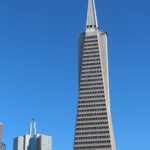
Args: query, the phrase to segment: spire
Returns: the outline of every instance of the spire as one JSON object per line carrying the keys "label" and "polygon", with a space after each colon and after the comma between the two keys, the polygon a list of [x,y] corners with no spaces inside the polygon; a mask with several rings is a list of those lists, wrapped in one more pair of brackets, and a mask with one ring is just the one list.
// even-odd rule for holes
{"label": "spire", "polygon": [[36,133],[36,123],[34,119],[32,119],[30,123],[30,127],[29,132],[30,136],[34,136]]}
{"label": "spire", "polygon": [[94,0],[88,0],[88,5],[87,16],[86,29],[87,33],[89,31],[96,31],[98,28],[98,24],[96,12],[95,4]]}
{"label": "spire", "polygon": [[34,122],[34,136],[36,133],[36,122]]}

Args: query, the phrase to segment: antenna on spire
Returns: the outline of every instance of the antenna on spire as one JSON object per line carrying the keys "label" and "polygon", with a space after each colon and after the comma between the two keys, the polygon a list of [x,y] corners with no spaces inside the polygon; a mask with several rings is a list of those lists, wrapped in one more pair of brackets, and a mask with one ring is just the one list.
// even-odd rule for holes
{"label": "antenna on spire", "polygon": [[34,122],[34,134],[36,134],[36,122]]}
{"label": "antenna on spire", "polygon": [[30,127],[29,132],[30,136],[34,136],[36,133],[36,123],[34,118],[32,118],[30,123]]}
{"label": "antenna on spire", "polygon": [[29,134],[31,137],[32,133],[32,122],[30,122]]}

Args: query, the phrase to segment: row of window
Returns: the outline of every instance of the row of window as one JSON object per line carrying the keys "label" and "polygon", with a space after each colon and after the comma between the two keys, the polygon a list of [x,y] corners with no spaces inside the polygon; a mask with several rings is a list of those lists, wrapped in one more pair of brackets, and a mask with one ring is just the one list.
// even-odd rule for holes
{"label": "row of window", "polygon": [[83,53],[82,52],[83,55],[88,54],[100,54],[98,55],[102,54],[98,52],[100,52],[98,45],[97,47],[84,47],[82,51]]}
{"label": "row of window", "polygon": [[95,27],[96,29],[96,25],[87,25],[87,28],[90,28]]}
{"label": "row of window", "polygon": [[93,83],[80,83],[80,87],[85,87],[83,86],[87,87],[91,87],[99,85],[103,85],[103,82],[97,82]]}
{"label": "row of window", "polygon": [[102,89],[100,90],[80,90],[80,96],[86,95],[84,96],[88,95],[88,97],[91,93],[92,97],[94,93],[95,95],[98,94],[96,95],[100,94],[100,95],[104,94],[104,90]]}
{"label": "row of window", "polygon": [[100,122],[85,122],[77,123],[77,126],[90,126],[95,125],[93,126],[98,125],[108,125],[108,121],[104,121]]}
{"label": "row of window", "polygon": [[101,66],[100,59],[98,57],[96,58],[92,58],[84,59],[82,60],[82,64],[87,64],[100,63]]}
{"label": "row of window", "polygon": [[88,105],[79,105],[78,108],[85,108],[98,107],[105,107],[107,105],[105,104],[92,104]]}
{"label": "row of window", "polygon": [[97,46],[98,46],[98,43],[93,43],[95,44],[91,43],[93,44],[84,44],[84,47]]}
{"label": "row of window", "polygon": [[102,75],[101,73],[97,74],[99,73],[95,74],[81,74],[81,75],[80,79],[82,80],[90,78],[93,79],[100,79],[100,80],[101,82],[102,80],[101,81],[102,78],[103,80]]}
{"label": "row of window", "polygon": [[100,65],[98,66],[94,67],[96,66],[90,67],[82,68],[82,70],[92,70],[97,69],[101,69],[101,66]]}
{"label": "row of window", "polygon": [[[101,108],[105,108],[106,107],[106,103],[91,103],[93,104],[89,103],[87,104],[80,104],[78,105],[78,109],[84,109],[95,108],[95,109],[100,107]],[[99,112],[92,112],[92,114],[97,113],[101,113]],[[90,115],[93,116],[95,115]],[[83,112],[82,114],[84,114]],[[90,113],[89,112],[89,114],[90,114]]]}
{"label": "row of window", "polygon": [[85,86],[80,86],[80,90],[82,94],[83,91],[92,91],[103,90],[104,88],[105,87],[100,85],[100,86],[95,85],[97,86],[92,86],[88,87],[88,86],[83,87]]}
{"label": "row of window", "polygon": [[76,120],[78,121],[94,121],[105,120],[109,119],[106,117],[98,117],[94,118],[80,118]]}
{"label": "row of window", "polygon": [[96,91],[90,91],[86,92],[84,91],[80,91],[80,95],[85,95],[96,94],[100,94],[105,92],[103,91],[98,91],[100,90]]}
{"label": "row of window", "polygon": [[93,75],[101,74],[102,76],[101,66],[94,66],[88,67],[90,66],[86,67],[82,67],[82,70],[81,74],[82,76]]}
{"label": "row of window", "polygon": [[96,59],[95,58],[91,59],[83,60],[83,64],[85,62],[91,62],[100,61],[100,59],[98,58]]}
{"label": "row of window", "polygon": [[107,113],[106,112],[104,113],[96,113],[84,114],[78,114],[78,117],[83,117],[96,116],[102,116],[100,115],[105,116],[106,115],[107,117]]}
{"label": "row of window", "polygon": [[107,135],[103,136],[93,136],[79,137],[75,137],[75,140],[83,140],[96,139],[106,139],[110,138],[110,135]]}
{"label": "row of window", "polygon": [[100,87],[92,87],[88,88],[90,87],[86,88],[80,87],[80,91],[89,90],[93,90],[104,89],[104,87],[102,86]]}
{"label": "row of window", "polygon": [[92,79],[95,78],[99,79],[97,78],[102,78],[102,74],[96,74],[94,75],[87,75],[81,76],[81,80],[84,79],[90,79],[88,78]]}
{"label": "row of window", "polygon": [[99,41],[96,39],[94,40],[85,40],[84,43],[88,43],[97,42]]}
{"label": "row of window", "polygon": [[99,49],[93,48],[88,49],[90,50],[85,50],[84,48],[83,52],[83,56],[88,56],[95,55],[100,56]]}
{"label": "row of window", "polygon": [[96,78],[98,79],[91,79],[93,78],[89,79],[87,80],[89,81],[85,80],[81,80],[80,85],[83,84],[81,85],[85,85],[85,87],[86,87],[92,83],[92,84],[97,85],[94,83],[101,83],[102,86],[103,84],[103,82],[101,78],[100,79]]}
{"label": "row of window", "polygon": [[101,56],[99,55],[94,55],[96,54],[92,55],[83,56],[83,59],[86,58],[84,59],[89,58],[99,58]]}
{"label": "row of window", "polygon": [[[96,57],[98,58],[95,58],[91,57],[93,58],[83,59],[82,61],[82,65],[85,64],[83,65],[90,64],[96,65],[94,64],[92,63],[98,63],[99,65],[99,62],[101,66],[100,59],[101,58]],[[89,55],[83,55],[86,57],[87,56],[91,56]]]}
{"label": "row of window", "polygon": [[97,39],[97,36],[86,36],[85,39]]}
{"label": "row of window", "polygon": [[98,62],[94,62],[96,63],[83,63],[82,66],[89,66],[100,65],[102,63]]}
{"label": "row of window", "polygon": [[78,145],[82,144],[80,145],[85,144],[103,144],[106,143],[104,144],[108,143],[106,144],[110,143],[110,140],[101,140],[103,141],[100,140],[98,141],[85,141],[79,142],[75,142],[76,145]]}
{"label": "row of window", "polygon": [[97,47],[84,47],[82,51],[84,55],[85,54],[91,54],[95,53],[98,54],[102,54],[98,52],[100,52],[98,45]]}
{"label": "row of window", "polygon": [[105,97],[105,95],[96,94],[92,94],[90,95],[79,95],[79,100],[91,100],[96,99],[97,100],[98,96],[100,100],[101,98],[104,99]]}
{"label": "row of window", "polygon": [[94,95],[90,96],[81,96],[78,98],[83,99],[88,99],[101,98],[105,98],[105,95]]}
{"label": "row of window", "polygon": [[94,100],[96,99],[92,100],[88,100],[84,101],[79,101],[79,104],[92,103],[106,102],[105,101],[105,99],[100,99]]}
{"label": "row of window", "polygon": [[96,109],[79,109],[78,112],[88,112],[101,111],[106,111],[106,108],[98,108]]}
{"label": "row of window", "polygon": [[82,70],[82,74],[88,74],[101,73],[103,71],[100,70],[91,70],[93,71]]}
{"label": "row of window", "polygon": [[80,131],[87,130],[96,130],[109,129],[109,127],[107,126],[101,126],[97,127],[86,127],[82,128],[84,127],[77,128],[75,129],[79,131],[82,130]]}
{"label": "row of window", "polygon": [[100,145],[96,146],[92,145],[93,146],[85,146],[79,147],[81,146],[77,147],[74,147],[74,150],[92,150],[90,149],[94,150],[95,148],[95,150],[100,149],[108,149],[109,148],[110,150],[111,146],[112,145]]}
{"label": "row of window", "polygon": [[[84,58],[82,61],[83,64],[96,63],[100,62],[100,58],[98,57],[94,58],[92,57],[90,58],[85,58],[87,59]],[[84,55],[84,57],[87,57],[92,56],[90,55]]]}
{"label": "row of window", "polygon": [[88,62],[82,62],[82,66],[95,65],[101,65],[100,61],[91,61],[85,60]]}
{"label": "row of window", "polygon": [[84,53],[86,51],[99,50],[99,47],[92,47],[88,48],[84,48],[83,51],[84,49]]}
{"label": "row of window", "polygon": [[87,79],[82,79],[81,77],[81,81],[82,83],[85,82],[89,82],[98,81],[96,82],[100,81],[103,81],[103,78],[99,78]]}
{"label": "row of window", "polygon": [[76,132],[76,135],[86,135],[99,134],[109,134],[109,133],[108,129],[107,131],[96,131],[82,132]]}

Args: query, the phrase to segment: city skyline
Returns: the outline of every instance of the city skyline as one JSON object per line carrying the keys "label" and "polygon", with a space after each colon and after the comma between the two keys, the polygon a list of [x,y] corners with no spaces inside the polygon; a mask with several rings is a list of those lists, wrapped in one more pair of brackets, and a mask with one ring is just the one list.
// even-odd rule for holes
{"label": "city skyline", "polygon": [[[32,0],[28,1],[10,0],[5,1],[0,1],[0,17],[1,21],[0,26],[0,99],[1,103],[0,116],[0,121],[3,122],[3,140],[7,145],[7,149],[12,150],[13,138],[26,132],[26,126],[28,126],[29,120],[32,117],[36,118],[39,132],[54,136],[53,149],[58,150],[62,149],[69,150],[73,148],[75,121],[78,92],[77,40],[78,33],[84,31],[84,27],[87,7],[87,0],[82,1],[80,0],[72,1],[68,0],[60,1],[51,1],[47,0],[39,1]],[[117,149],[126,150],[133,150],[150,149],[149,142],[150,127],[150,122],[147,117],[150,113],[149,107],[150,103],[149,101],[150,69],[149,71],[150,62],[149,58],[150,52],[149,39],[150,27],[149,15],[150,17],[149,1],[145,0],[131,1],[128,0],[124,1],[111,1],[95,0],[97,8],[97,14],[100,26],[100,29],[108,32],[109,66],[110,80],[111,108]],[[64,139],[62,142],[62,134]]]}
{"label": "city skyline", "polygon": [[46,135],[41,134],[37,133],[36,124],[35,120],[33,119],[32,118],[29,129],[29,133],[28,134],[24,134],[20,136],[15,137],[14,139],[13,146],[13,150],[52,150],[52,136]]}
{"label": "city skyline", "polygon": [[35,134],[32,138],[32,136],[28,134],[24,134],[26,135],[19,136],[14,139],[13,148],[13,150],[52,150],[52,137],[47,135],[39,134]]}

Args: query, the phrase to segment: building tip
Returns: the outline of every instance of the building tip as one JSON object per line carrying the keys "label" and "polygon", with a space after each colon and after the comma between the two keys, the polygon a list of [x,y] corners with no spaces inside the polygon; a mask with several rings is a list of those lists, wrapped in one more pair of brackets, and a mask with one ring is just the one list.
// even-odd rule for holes
{"label": "building tip", "polygon": [[32,136],[36,134],[36,123],[34,118],[32,118],[30,123],[30,127],[29,132],[30,136]]}
{"label": "building tip", "polygon": [[93,31],[98,30],[98,24],[96,12],[95,1],[93,0],[88,0],[88,4],[87,15],[86,27],[86,31]]}

